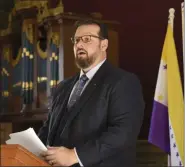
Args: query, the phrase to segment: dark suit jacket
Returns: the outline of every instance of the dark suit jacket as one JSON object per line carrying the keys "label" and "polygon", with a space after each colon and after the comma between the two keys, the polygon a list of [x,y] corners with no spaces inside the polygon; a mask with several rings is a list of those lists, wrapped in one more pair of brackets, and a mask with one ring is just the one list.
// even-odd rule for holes
{"label": "dark suit jacket", "polygon": [[[137,137],[141,128],[144,112],[144,104],[141,87],[139,81],[136,76],[123,70],[114,67],[106,61],[100,68],[94,76],[82,94],[79,100],[69,111],[66,110],[66,106],[71,92],[74,85],[78,79],[79,75],[63,81],[60,83],[54,95],[50,113],[49,114],[48,119],[44,124],[44,126],[40,129],[39,136],[43,143],[52,146],[54,140],[59,143],[53,145],[64,146],[70,148],[76,147],[77,153],[81,161],[85,167],[131,167],[135,166],[136,155],[136,149],[135,151]],[[56,138],[56,132],[60,135]],[[79,166],[78,164],[74,166]],[[66,117],[66,119],[62,118]]]}

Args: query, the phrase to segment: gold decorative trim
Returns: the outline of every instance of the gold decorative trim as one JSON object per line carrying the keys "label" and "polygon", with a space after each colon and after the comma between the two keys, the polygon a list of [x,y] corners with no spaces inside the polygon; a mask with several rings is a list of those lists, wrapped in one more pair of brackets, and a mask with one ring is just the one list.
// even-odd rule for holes
{"label": "gold decorative trim", "polygon": [[57,7],[52,9],[48,9],[48,0],[44,0],[40,1],[36,0],[32,0],[20,1],[16,0],[14,8],[12,10],[9,15],[9,21],[8,28],[6,29],[0,30],[0,36],[6,36],[12,33],[12,16],[14,16],[16,15],[16,11],[19,11],[24,9],[28,9],[36,7],[38,9],[37,20],[38,23],[42,22],[42,20],[50,16],[56,16],[60,14],[64,13],[64,7],[62,1],[63,0],[60,0],[60,2],[57,6]]}
{"label": "gold decorative trim", "polygon": [[17,1],[15,2],[15,6],[12,11],[12,13],[16,14],[15,13],[15,11],[23,10],[24,9],[28,9],[34,7],[38,8],[39,10],[38,15],[38,19],[38,20],[42,20],[43,19],[39,19],[40,18],[45,18],[49,16],[55,16],[64,12],[64,7],[62,1],[63,0],[60,0],[60,2],[57,6],[56,8],[52,9],[48,9],[48,0],[44,0],[40,1],[36,0],[27,0],[25,1]]}
{"label": "gold decorative trim", "polygon": [[15,83],[17,84],[13,84],[13,88],[18,87],[19,87],[23,84],[20,82]]}
{"label": "gold decorative trim", "polygon": [[58,57],[55,52],[53,52],[51,58],[50,56],[50,61],[56,60],[57,62],[58,58]]}
{"label": "gold decorative trim", "polygon": [[33,54],[30,54],[30,57],[28,58],[33,59]]}
{"label": "gold decorative trim", "polygon": [[0,36],[6,36],[12,33],[12,28],[10,26],[9,28],[2,30],[0,30]]}
{"label": "gold decorative trim", "polygon": [[23,32],[25,32],[26,36],[26,37],[32,45],[33,43],[33,24],[29,23],[27,23],[25,22],[23,26]]}
{"label": "gold decorative trim", "polygon": [[60,2],[56,8],[52,9],[49,10],[50,16],[55,16],[60,14],[64,12],[64,7],[62,1],[60,0]]}
{"label": "gold decorative trim", "polygon": [[22,58],[24,58],[24,56],[28,57],[30,60],[34,58],[33,54],[30,54],[30,53],[24,46],[22,54]]}
{"label": "gold decorative trim", "polygon": [[57,7],[52,9],[48,9],[48,0],[44,0],[40,1],[36,0],[29,0],[23,1],[15,0],[15,5],[11,12],[10,11],[9,17],[9,21],[8,28],[6,29],[0,30],[0,36],[6,36],[12,33],[12,16],[14,16],[16,15],[16,11],[25,10],[23,9],[28,9],[36,7],[38,9],[37,20],[38,23],[42,22],[42,20],[50,16],[56,16],[60,14],[64,13],[64,7],[62,1],[63,0],[60,0],[60,2],[57,6]]}
{"label": "gold decorative trim", "polygon": [[54,87],[57,86],[58,81],[56,80],[51,80],[50,83],[50,87]]}
{"label": "gold decorative trim", "polygon": [[10,62],[10,60],[11,51],[10,47],[6,46],[4,48],[3,46],[2,56],[3,54],[3,59],[6,60],[8,61],[6,62]]}
{"label": "gold decorative trim", "polygon": [[10,76],[9,72],[4,68],[3,67],[1,72],[3,76],[4,73],[6,76]]}
{"label": "gold decorative trim", "polygon": [[51,37],[53,44],[55,44],[58,48],[60,43],[59,33],[57,32],[52,32]]}
{"label": "gold decorative trim", "polygon": [[28,50],[25,55],[28,57],[30,54]]}
{"label": "gold decorative trim", "polygon": [[22,51],[21,47],[20,47],[17,55],[15,60],[13,59],[12,59],[11,63],[14,68],[18,63],[21,58],[22,52]]}
{"label": "gold decorative trim", "polygon": [[40,45],[40,41],[38,41],[37,44],[37,48],[38,54],[42,59],[46,59],[47,57],[47,52],[45,50],[45,52],[41,49],[39,43]]}
{"label": "gold decorative trim", "polygon": [[12,20],[12,13],[9,14],[9,19],[8,28],[6,29],[0,30],[0,36],[6,36],[12,33],[12,26],[11,28]]}
{"label": "gold decorative trim", "polygon": [[28,9],[34,7],[40,8],[39,7],[45,4],[47,4],[47,0],[37,1],[39,0],[28,0],[24,1],[16,1],[15,4],[15,10],[17,11],[25,9]]}
{"label": "gold decorative trim", "polygon": [[55,58],[53,58],[57,61],[58,60],[58,56],[55,56]]}
{"label": "gold decorative trim", "polygon": [[47,81],[47,77],[38,77],[37,80],[38,83],[41,83]]}
{"label": "gold decorative trim", "polygon": [[9,97],[9,92],[7,91],[2,91],[2,96],[5,97]]}
{"label": "gold decorative trim", "polygon": [[64,7],[62,1],[63,0],[60,0],[60,2],[57,6],[57,7],[52,9],[48,9],[48,4],[46,3],[41,4],[39,8],[39,11],[37,16],[37,20],[39,23],[44,19],[50,16],[56,16],[63,13],[64,11]]}
{"label": "gold decorative trim", "polygon": [[32,90],[33,88],[33,82],[22,82],[22,89],[28,90]]}
{"label": "gold decorative trim", "polygon": [[43,21],[42,20],[48,17],[49,17],[50,13],[49,15],[48,4],[47,3],[43,4],[45,3],[41,4],[38,8],[37,20],[39,23]]}

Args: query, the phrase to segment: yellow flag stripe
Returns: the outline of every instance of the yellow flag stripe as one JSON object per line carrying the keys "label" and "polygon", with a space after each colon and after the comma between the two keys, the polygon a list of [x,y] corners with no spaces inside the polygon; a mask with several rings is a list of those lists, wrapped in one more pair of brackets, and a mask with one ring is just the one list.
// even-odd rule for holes
{"label": "yellow flag stripe", "polygon": [[176,142],[180,156],[182,162],[184,159],[184,113],[183,115],[184,110],[183,97],[181,81],[178,63],[177,56],[174,39],[173,37],[173,33],[172,29],[170,25],[168,25],[167,33],[164,45],[164,47],[162,55],[163,59],[167,62],[167,66],[168,94],[168,106],[169,116],[171,121],[172,127],[174,131]]}

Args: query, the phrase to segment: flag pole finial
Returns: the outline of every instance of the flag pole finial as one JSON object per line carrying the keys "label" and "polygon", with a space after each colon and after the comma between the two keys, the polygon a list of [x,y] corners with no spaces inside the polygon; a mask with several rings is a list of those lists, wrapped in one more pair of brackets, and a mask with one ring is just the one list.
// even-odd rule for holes
{"label": "flag pole finial", "polygon": [[175,9],[174,8],[170,8],[169,11],[169,17],[167,18],[169,18],[168,22],[172,27],[173,30],[173,26],[175,14]]}
{"label": "flag pole finial", "polygon": [[184,1],[183,3],[182,1],[181,6],[184,12]]}

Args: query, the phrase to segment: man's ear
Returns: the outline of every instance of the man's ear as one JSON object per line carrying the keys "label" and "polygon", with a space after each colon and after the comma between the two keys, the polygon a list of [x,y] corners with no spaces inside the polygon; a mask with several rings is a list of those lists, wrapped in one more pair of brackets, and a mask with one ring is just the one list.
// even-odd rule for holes
{"label": "man's ear", "polygon": [[106,51],[108,47],[108,41],[109,40],[105,39],[101,41],[103,42],[102,43],[101,47],[102,51]]}

